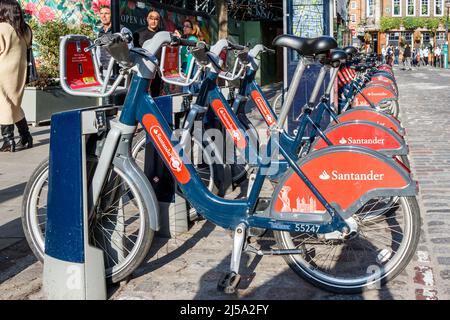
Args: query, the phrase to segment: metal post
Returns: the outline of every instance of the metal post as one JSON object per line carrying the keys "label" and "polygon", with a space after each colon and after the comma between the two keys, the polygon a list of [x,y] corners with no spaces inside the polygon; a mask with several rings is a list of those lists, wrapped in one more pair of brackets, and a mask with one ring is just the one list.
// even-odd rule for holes
{"label": "metal post", "polygon": [[[120,0],[111,0],[111,16],[112,28],[111,28],[113,33],[117,33],[121,31],[120,22]],[[120,102],[117,95],[113,94],[108,102],[109,102],[115,105],[120,104]],[[118,65],[115,65],[113,71],[113,77],[116,78],[119,74],[119,69]]]}
{"label": "metal post", "polygon": [[111,10],[112,28],[112,32],[115,33],[120,32],[120,0],[112,0],[111,3]]}
{"label": "metal post", "polygon": [[446,1],[445,6],[447,10],[446,18],[445,37],[445,42],[443,47],[444,61],[444,68],[447,69],[448,69],[448,27],[449,21],[448,23],[449,17],[450,1]]}

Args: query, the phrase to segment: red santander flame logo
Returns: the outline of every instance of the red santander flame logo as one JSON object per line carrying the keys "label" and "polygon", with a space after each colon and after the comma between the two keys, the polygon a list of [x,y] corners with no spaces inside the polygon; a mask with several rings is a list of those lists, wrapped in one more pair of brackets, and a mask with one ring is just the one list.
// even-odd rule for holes
{"label": "red santander flame logo", "polygon": [[146,114],[143,118],[142,122],[147,131],[152,139],[155,145],[179,183],[184,184],[188,183],[190,180],[190,174],[187,168],[174,148],[170,140],[166,134],[163,130],[160,124],[154,115]]}
{"label": "red santander flame logo", "polygon": [[246,148],[247,144],[244,136],[223,104],[219,99],[214,99],[211,104],[213,109],[232,138],[235,144],[239,149],[243,150]]}
{"label": "red santander flame logo", "polygon": [[256,105],[263,117],[269,127],[275,124],[276,120],[274,116],[267,105],[264,99],[258,91],[254,90],[250,93]]}

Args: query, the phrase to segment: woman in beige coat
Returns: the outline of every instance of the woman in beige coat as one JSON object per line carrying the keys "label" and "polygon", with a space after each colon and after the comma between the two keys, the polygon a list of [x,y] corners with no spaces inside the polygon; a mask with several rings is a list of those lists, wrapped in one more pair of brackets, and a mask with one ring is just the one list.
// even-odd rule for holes
{"label": "woman in beige coat", "polygon": [[0,0],[0,117],[1,133],[3,137],[3,145],[0,149],[1,152],[14,152],[16,149],[16,144],[14,138],[14,123],[18,127],[20,138],[18,148],[31,148],[33,143],[21,104],[26,80],[27,66],[27,49],[31,44],[31,31],[24,21],[23,14],[19,4],[16,0]]}

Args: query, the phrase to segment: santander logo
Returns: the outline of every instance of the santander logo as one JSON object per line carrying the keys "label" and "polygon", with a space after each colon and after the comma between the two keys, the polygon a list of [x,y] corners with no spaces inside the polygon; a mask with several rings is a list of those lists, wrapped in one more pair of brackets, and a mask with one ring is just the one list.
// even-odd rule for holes
{"label": "santander logo", "polygon": [[258,92],[254,91],[252,92],[252,96],[258,108],[262,114],[264,118],[269,126],[273,125],[276,122],[271,114],[271,113],[262,97],[260,96]]}
{"label": "santander logo", "polygon": [[180,184],[185,184],[189,182],[191,177],[188,168],[184,164],[177,152],[175,150],[169,138],[165,132],[162,128],[156,117],[152,114],[147,114],[143,116],[142,122],[159,152],[167,165],[172,172],[174,176]]}
{"label": "santander logo", "polygon": [[375,93],[377,92],[370,92],[369,91],[368,96],[387,96],[387,93],[383,92]]}
{"label": "santander logo", "polygon": [[175,154],[170,146],[168,146],[167,142],[161,131],[161,129],[157,126],[153,126],[151,129],[153,133],[155,138],[156,138],[166,155],[169,160],[170,166],[177,172],[181,172],[182,167],[182,163],[181,160],[177,154]]}
{"label": "santander logo", "polygon": [[385,174],[379,173],[375,173],[373,169],[368,172],[362,173],[343,173],[336,170],[332,170],[331,175],[325,170],[319,175],[319,179],[323,181],[331,180],[332,181],[383,181]]}
{"label": "santander logo", "polygon": [[384,145],[385,143],[385,138],[381,139],[376,136],[373,138],[357,138],[349,137],[345,138],[343,136],[339,141],[340,144],[362,145]]}
{"label": "santander logo", "polygon": [[245,139],[245,138],[238,128],[238,127],[227,110],[219,99],[214,99],[211,104],[214,110],[227,130],[229,134],[230,134],[234,141],[236,146],[241,149],[245,149],[247,145]]}
{"label": "santander logo", "polygon": [[318,177],[322,180],[328,180],[330,179],[330,175],[324,170],[323,173]]}

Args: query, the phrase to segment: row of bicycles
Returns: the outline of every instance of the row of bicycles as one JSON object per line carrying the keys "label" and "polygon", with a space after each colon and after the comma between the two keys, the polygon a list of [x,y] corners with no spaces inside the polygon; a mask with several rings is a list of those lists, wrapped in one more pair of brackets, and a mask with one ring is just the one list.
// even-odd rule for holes
{"label": "row of bicycles", "polygon": [[[218,289],[230,294],[236,292],[240,279],[239,274],[241,255],[245,252],[261,255],[282,255],[291,269],[305,280],[323,289],[340,293],[355,293],[383,285],[403,271],[415,254],[420,232],[420,213],[416,198],[419,186],[410,174],[405,131],[399,120],[398,87],[391,67],[378,63],[373,56],[361,56],[354,47],[339,48],[332,37],[305,38],[288,35],[277,36],[272,45],[295,51],[300,57],[288,91],[272,105],[255,79],[262,55],[276,52],[262,45],[242,46],[223,39],[211,46],[182,39],[168,32],[159,32],[140,49],[127,47],[131,36],[123,34],[106,35],[92,43],[89,39],[78,36],[78,48],[91,57],[95,68],[95,47],[106,47],[115,63],[120,65],[120,76],[115,79],[98,79],[87,86],[71,83],[62,64],[62,79],[67,81],[66,91],[79,95],[104,97],[120,90],[127,95],[119,114],[111,113],[108,118],[108,130],[88,140],[87,170],[91,200],[89,210],[90,242],[104,252],[106,278],[113,283],[126,279],[143,262],[152,244],[154,233],[160,226],[159,208],[153,187],[143,172],[142,151],[146,143],[152,143],[177,184],[178,191],[189,203],[198,216],[233,232],[230,269],[218,282]],[[44,258],[49,164],[47,159],[36,170],[27,184],[23,202],[23,226],[30,246],[40,261]],[[170,84],[185,87],[197,86],[198,90],[187,95],[187,106],[181,130],[175,132],[148,91],[149,84],[158,72]],[[158,61],[156,54],[168,46],[188,46],[194,62],[185,76],[165,77],[163,61]],[[292,132],[286,131],[286,120],[292,110],[297,92],[301,90],[304,71],[312,65],[321,66],[314,87],[300,114],[298,127]],[[235,184],[248,183],[247,192],[241,198],[231,199],[218,191],[218,173],[224,164],[231,166],[231,179]],[[249,105],[258,110],[265,130],[257,130],[249,116]],[[237,84],[232,97],[226,97],[218,83],[219,78]],[[268,248],[250,239],[270,235],[277,244]],[[220,58],[223,50],[233,53],[234,63],[226,65]],[[273,188],[270,198],[261,194],[268,181]]]}

